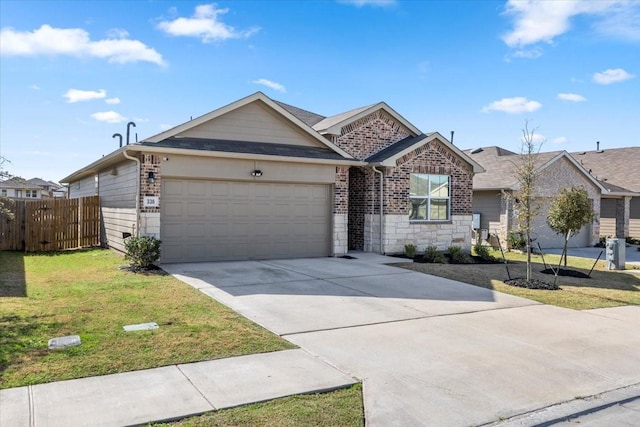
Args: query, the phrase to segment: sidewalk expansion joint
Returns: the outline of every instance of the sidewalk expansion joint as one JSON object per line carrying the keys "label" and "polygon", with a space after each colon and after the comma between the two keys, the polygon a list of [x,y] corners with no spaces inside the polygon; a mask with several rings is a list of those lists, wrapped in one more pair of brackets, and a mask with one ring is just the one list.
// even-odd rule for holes
{"label": "sidewalk expansion joint", "polygon": [[178,370],[187,380],[193,387],[203,398],[211,407],[213,411],[218,409],[207,397],[193,382],[185,373],[181,370],[180,365],[175,365]]}

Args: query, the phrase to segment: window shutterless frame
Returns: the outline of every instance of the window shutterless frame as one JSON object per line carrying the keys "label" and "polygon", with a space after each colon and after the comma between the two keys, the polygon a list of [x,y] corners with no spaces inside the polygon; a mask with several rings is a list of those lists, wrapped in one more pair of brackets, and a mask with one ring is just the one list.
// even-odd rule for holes
{"label": "window shutterless frame", "polygon": [[450,218],[450,177],[446,175],[425,174],[413,173],[410,176],[409,203],[409,221],[448,221]]}

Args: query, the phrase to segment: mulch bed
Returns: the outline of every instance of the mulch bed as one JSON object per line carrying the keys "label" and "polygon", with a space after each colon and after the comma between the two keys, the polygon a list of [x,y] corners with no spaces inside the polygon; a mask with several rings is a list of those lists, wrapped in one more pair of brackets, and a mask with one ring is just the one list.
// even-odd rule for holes
{"label": "mulch bed", "polygon": [[[580,278],[590,279],[590,276],[580,271],[569,269],[560,269],[558,272],[558,276],[562,276]],[[555,275],[555,272],[550,268],[549,268],[539,271],[544,274],[548,274]]]}
{"label": "mulch bed", "polygon": [[515,278],[513,279],[505,280],[504,283],[513,286],[530,289],[555,290],[561,290],[560,287],[551,283],[540,280],[534,279],[527,280],[526,278]]}

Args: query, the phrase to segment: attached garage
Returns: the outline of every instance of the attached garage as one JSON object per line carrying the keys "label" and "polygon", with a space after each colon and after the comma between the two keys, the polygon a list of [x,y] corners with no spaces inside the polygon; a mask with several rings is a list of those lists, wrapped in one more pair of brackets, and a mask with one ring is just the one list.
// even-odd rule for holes
{"label": "attached garage", "polygon": [[[546,224],[547,213],[548,207],[551,202],[550,199],[543,202],[539,213],[535,219],[532,236],[535,240],[534,245],[536,248],[538,242],[543,249],[548,249],[563,248],[565,237],[556,233]],[[584,226],[578,234],[571,237],[568,243],[568,247],[584,247],[591,246],[591,224]]]}
{"label": "attached garage", "polygon": [[161,209],[162,262],[192,262],[327,256],[331,254],[332,186],[323,184],[218,181],[187,179],[166,179],[162,182]]}

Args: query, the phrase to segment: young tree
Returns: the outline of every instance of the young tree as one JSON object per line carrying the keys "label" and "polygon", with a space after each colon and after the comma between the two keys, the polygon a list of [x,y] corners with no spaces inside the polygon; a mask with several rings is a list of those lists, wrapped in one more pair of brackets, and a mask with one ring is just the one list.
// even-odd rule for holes
{"label": "young tree", "polygon": [[539,211],[540,207],[536,199],[536,179],[537,175],[536,166],[536,157],[544,141],[540,141],[535,134],[535,129],[529,130],[527,121],[525,127],[522,131],[523,132],[521,153],[519,157],[520,161],[514,164],[515,167],[514,172],[519,184],[517,190],[513,192],[512,196],[513,200],[513,207],[518,228],[525,236],[527,257],[526,276],[527,281],[531,281],[531,237],[535,218]]}
{"label": "young tree", "polygon": [[566,252],[569,238],[579,233],[582,228],[593,221],[595,215],[590,201],[586,189],[582,188],[571,187],[570,189],[562,188],[552,202],[549,208],[547,218],[547,224],[558,234],[563,235],[565,240],[563,249],[564,265],[566,269],[567,263]]}

